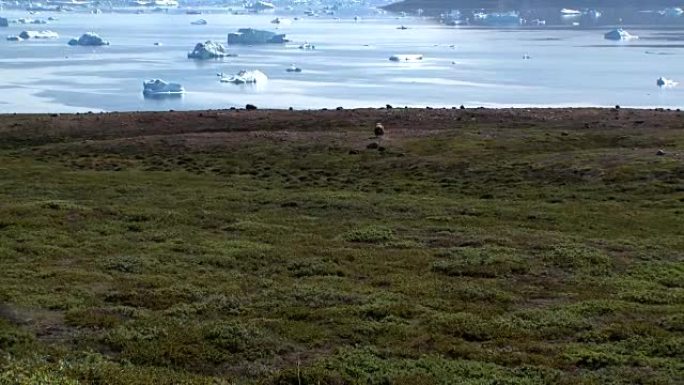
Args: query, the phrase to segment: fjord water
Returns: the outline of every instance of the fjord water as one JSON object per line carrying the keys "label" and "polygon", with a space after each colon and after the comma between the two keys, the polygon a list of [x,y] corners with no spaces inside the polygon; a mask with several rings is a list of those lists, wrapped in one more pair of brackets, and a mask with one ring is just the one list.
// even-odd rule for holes
{"label": "fjord water", "polygon": [[[0,40],[0,112],[31,112],[108,111],[225,108],[251,103],[264,108],[313,108],[398,106],[592,106],[681,107],[684,103],[684,88],[658,89],[656,79],[663,76],[684,82],[684,44],[673,40],[678,31],[637,28],[629,31],[642,37],[639,41],[613,42],[602,39],[607,29],[480,29],[443,26],[426,19],[385,16],[365,17],[357,23],[350,16],[338,21],[332,18],[303,18],[278,29],[294,42],[286,45],[229,47],[238,57],[200,62],[185,57],[196,43],[211,39],[225,43],[226,34],[244,26],[274,30],[273,15],[234,15],[223,13],[192,15],[176,12],[144,14],[122,13],[100,14],[66,13],[54,14],[59,19],[48,25],[34,26],[13,25],[0,31],[4,35],[17,34],[25,29],[50,29],[61,34],[58,40],[13,42]],[[142,81],[151,77],[182,83],[188,92],[181,99],[145,99],[142,95]],[[242,69],[259,69],[268,75],[269,82],[254,86],[219,83],[217,72],[232,74]],[[112,42],[108,47],[69,47],[67,40],[92,30]],[[387,60],[391,54],[424,54],[425,60],[417,63],[398,63]],[[0,15],[11,18],[27,17],[27,12],[11,11]],[[316,50],[302,50],[297,47],[306,40],[315,45]],[[302,68],[303,73],[290,73],[285,70],[293,63]],[[207,20],[209,25],[197,26],[189,23],[200,18]],[[53,14],[45,13],[31,17],[47,18]],[[397,30],[402,23],[410,29]]]}

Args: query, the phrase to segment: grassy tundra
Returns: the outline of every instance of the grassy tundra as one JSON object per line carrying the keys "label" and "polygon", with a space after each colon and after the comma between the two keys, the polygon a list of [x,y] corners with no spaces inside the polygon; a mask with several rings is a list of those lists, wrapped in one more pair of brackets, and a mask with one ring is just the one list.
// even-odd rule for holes
{"label": "grassy tundra", "polygon": [[[0,117],[0,384],[294,384],[681,384],[684,379],[684,116],[681,112],[621,110],[391,110],[316,111],[312,112],[234,111]],[[374,139],[373,126],[382,120],[387,134]]]}

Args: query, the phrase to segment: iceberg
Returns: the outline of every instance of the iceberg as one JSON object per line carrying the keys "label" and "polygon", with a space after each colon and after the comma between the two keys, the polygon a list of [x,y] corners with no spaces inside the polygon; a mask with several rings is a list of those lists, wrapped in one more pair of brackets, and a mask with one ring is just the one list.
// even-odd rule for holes
{"label": "iceberg", "polygon": [[294,64],[293,64],[285,70],[288,72],[298,72],[296,73],[302,72],[302,69],[298,67]]}
{"label": "iceberg", "polygon": [[255,12],[272,10],[275,9],[275,5],[269,2],[262,1],[258,1],[256,2],[251,4],[245,7],[249,10]]}
{"label": "iceberg", "polygon": [[32,39],[54,39],[59,38],[59,35],[55,32],[47,30],[45,31],[24,31],[19,34],[20,38],[25,40]]}
{"label": "iceberg", "polygon": [[12,36],[7,36],[6,39],[8,41],[20,41],[24,40],[20,37],[15,35],[10,35]]}
{"label": "iceberg", "polygon": [[0,17],[0,27],[8,27],[9,25],[9,20],[5,18]]}
{"label": "iceberg", "polygon": [[660,14],[667,17],[678,17],[684,15],[684,10],[680,7],[670,7],[672,8],[667,8],[663,10],[658,12]]}
{"label": "iceberg", "polygon": [[149,4],[159,7],[177,7],[179,6],[179,2],[175,0],[156,0],[151,4]]}
{"label": "iceberg", "polygon": [[505,13],[478,13],[474,14],[473,21],[474,23],[492,26],[518,25],[522,23],[522,19],[517,12],[509,12]]}
{"label": "iceberg", "polygon": [[268,80],[267,76],[262,72],[258,70],[249,71],[245,70],[241,70],[236,74],[231,76],[227,76],[224,74],[220,74],[220,82],[224,83],[243,84],[250,84],[263,83]]}
{"label": "iceberg", "polygon": [[278,18],[271,20],[272,25],[273,24],[283,25],[287,25],[291,24],[291,20],[287,19],[283,19],[276,17]]}
{"label": "iceberg", "polygon": [[47,21],[39,19],[33,19],[21,18],[16,20],[16,23],[21,24],[25,24],[40,25],[47,24]]}
{"label": "iceberg", "polygon": [[656,83],[658,87],[665,88],[672,88],[677,86],[679,84],[676,81],[662,77],[658,78]]}
{"label": "iceberg", "polygon": [[199,20],[194,21],[189,24],[193,25],[207,25],[208,23],[207,21],[203,19],[199,19]]}
{"label": "iceberg", "polygon": [[609,32],[604,35],[604,38],[608,40],[620,41],[624,41],[638,39],[638,36],[629,34],[629,33],[621,28],[617,28]]}
{"label": "iceberg", "polygon": [[152,79],[143,82],[143,95],[148,96],[168,96],[179,95],[183,94],[185,90],[181,84],[175,83],[170,83],[160,79]]}
{"label": "iceberg", "polygon": [[598,19],[602,17],[602,12],[599,11],[594,9],[589,9],[591,10],[587,10],[584,14],[588,16],[593,19]]}
{"label": "iceberg", "polygon": [[583,13],[581,11],[574,9],[564,8],[560,11],[563,16],[579,16]]}
{"label": "iceberg", "polygon": [[286,34],[277,34],[273,32],[248,28],[243,28],[238,30],[238,32],[228,34],[228,38],[227,41],[229,45],[232,44],[237,45],[239,44],[244,45],[267,44],[280,44],[289,41],[285,38]]}
{"label": "iceberg", "polygon": [[400,62],[405,62],[418,61],[423,60],[423,55],[417,54],[408,54],[406,55],[394,55],[390,56],[389,60],[391,61]]}
{"label": "iceberg", "polygon": [[226,48],[222,44],[215,42],[211,41],[207,41],[204,43],[197,43],[192,52],[188,53],[187,57],[191,59],[197,59],[201,60],[216,59],[232,56],[237,56],[229,54]]}
{"label": "iceberg", "polygon": [[104,40],[100,36],[92,32],[88,32],[83,34],[80,38],[76,39],[71,39],[68,43],[68,45],[73,46],[99,46],[110,45],[109,41]]}

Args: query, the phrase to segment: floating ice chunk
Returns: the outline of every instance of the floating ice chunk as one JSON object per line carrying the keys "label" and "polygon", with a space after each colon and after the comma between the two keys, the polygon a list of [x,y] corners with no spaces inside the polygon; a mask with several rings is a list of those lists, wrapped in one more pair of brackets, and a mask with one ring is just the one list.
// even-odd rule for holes
{"label": "floating ice chunk", "polygon": [[197,43],[192,52],[188,53],[187,57],[193,59],[205,60],[212,59],[217,59],[232,56],[237,56],[229,54],[226,48],[222,44],[215,42],[211,41],[207,41],[204,43]]}
{"label": "floating ice chunk", "polygon": [[492,26],[509,26],[518,25],[522,24],[523,20],[517,12],[507,12],[487,13],[479,12],[473,15],[473,23],[476,24]]}
{"label": "floating ice chunk", "polygon": [[207,25],[208,23],[207,21],[203,19],[199,19],[199,20],[194,21],[189,24],[193,25]]}
{"label": "floating ice chunk", "polygon": [[293,64],[285,70],[288,72],[298,72],[296,73],[302,72],[302,69],[298,67],[294,64]]}
{"label": "floating ice chunk", "polygon": [[595,9],[584,10],[583,14],[593,19],[598,19],[602,17],[602,12],[599,11]]}
{"label": "floating ice chunk", "polygon": [[400,62],[406,62],[419,61],[423,60],[423,55],[417,54],[406,54],[404,55],[394,55],[390,56],[389,60],[391,61]]}
{"label": "floating ice chunk", "polygon": [[672,8],[667,8],[663,10],[658,12],[660,14],[667,17],[678,17],[684,15],[684,10],[680,7],[670,7]]}
{"label": "floating ice chunk", "polygon": [[657,79],[657,85],[662,88],[673,88],[677,86],[679,84],[676,81],[662,77],[661,77]]}
{"label": "floating ice chunk", "polygon": [[218,74],[221,76],[220,81],[224,83],[243,84],[250,84],[263,83],[268,80],[267,76],[262,72],[258,70],[249,71],[245,70],[241,70],[236,74],[231,76],[227,76],[224,74]]}
{"label": "floating ice chunk", "polygon": [[604,35],[604,38],[609,40],[622,41],[633,40],[638,39],[638,36],[629,34],[629,33],[621,28],[617,28],[609,32]]}
{"label": "floating ice chunk", "polygon": [[273,32],[248,28],[241,28],[237,32],[228,34],[227,41],[229,45],[238,44],[250,45],[259,44],[278,44],[287,42],[286,35],[284,34],[277,34]]}
{"label": "floating ice chunk", "polygon": [[574,9],[566,8],[564,8],[560,11],[563,16],[578,16],[582,14],[582,12],[578,10]]}
{"label": "floating ice chunk", "polygon": [[257,1],[245,7],[246,8],[254,12],[272,10],[276,8],[274,4],[269,2],[263,1]]}
{"label": "floating ice chunk", "polygon": [[183,86],[177,83],[170,83],[160,79],[152,79],[143,82],[143,94],[146,96],[164,96],[179,95],[183,94],[185,90]]}
{"label": "floating ice chunk", "polygon": [[72,39],[67,43],[71,46],[99,46],[110,45],[109,41],[105,40],[95,33],[91,32],[87,32],[77,39]]}
{"label": "floating ice chunk", "polygon": [[60,36],[55,32],[46,30],[44,31],[24,31],[19,34],[20,38],[25,40],[32,39],[56,39]]}
{"label": "floating ice chunk", "polygon": [[21,18],[15,21],[19,24],[29,24],[38,25],[47,24],[47,21],[39,19],[31,19],[25,18]]}
{"label": "floating ice chunk", "polygon": [[20,41],[24,40],[20,37],[15,35],[10,35],[12,36],[7,36],[6,39],[8,41]]}
{"label": "floating ice chunk", "polygon": [[271,21],[272,24],[284,25],[288,25],[292,23],[293,22],[289,19],[287,19],[279,18],[278,17],[272,20]]}

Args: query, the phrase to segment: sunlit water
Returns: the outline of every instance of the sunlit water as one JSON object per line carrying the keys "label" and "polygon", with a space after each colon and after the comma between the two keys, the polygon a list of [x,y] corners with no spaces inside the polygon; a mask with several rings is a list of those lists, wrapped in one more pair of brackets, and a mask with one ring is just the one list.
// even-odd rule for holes
{"label": "sunlit water", "polygon": [[[642,40],[618,43],[603,40],[605,29],[491,30],[442,26],[428,20],[390,17],[363,18],[359,23],[348,17],[342,20],[303,18],[279,29],[294,42],[281,46],[229,47],[239,57],[203,62],[187,59],[186,55],[196,43],[211,39],[225,43],[227,33],[242,27],[273,29],[273,15],[187,14],[70,14],[53,14],[59,19],[47,25],[0,28],[0,35],[15,35],[26,29],[49,29],[60,33],[59,40],[12,42],[0,40],[0,112],[167,110],[242,107],[248,102],[263,108],[321,108],[375,106],[460,106],[640,106],[680,107],[684,105],[684,85],[671,89],[658,89],[656,79],[663,76],[684,82],[684,49],[680,42],[661,40],[662,31],[634,29],[629,32],[642,36]],[[142,95],[142,80],[156,78],[182,83],[188,92],[183,97],[174,99],[145,99]],[[231,74],[241,69],[259,69],[268,75],[269,82],[254,87],[220,83],[216,74],[220,72]],[[68,47],[67,40],[92,30],[112,42],[111,47]],[[388,60],[391,54],[424,54],[425,59],[418,63],[395,63]],[[0,12],[3,17],[16,18],[29,16],[24,12]],[[316,50],[302,50],[297,47],[306,40],[316,45]],[[285,69],[294,63],[304,70],[300,73],[288,73]],[[208,25],[196,26],[189,23],[200,18],[207,19]],[[52,14],[45,13],[34,17],[46,18]],[[397,30],[402,23],[410,29]]]}

